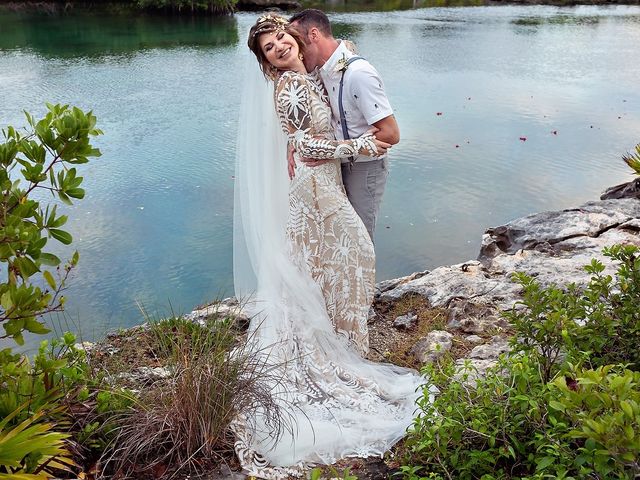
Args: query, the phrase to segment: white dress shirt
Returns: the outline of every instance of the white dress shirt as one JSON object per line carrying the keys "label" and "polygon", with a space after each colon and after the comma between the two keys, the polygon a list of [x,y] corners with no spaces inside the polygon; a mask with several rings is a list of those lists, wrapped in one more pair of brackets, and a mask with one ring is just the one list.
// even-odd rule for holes
{"label": "white dress shirt", "polygon": [[[359,59],[352,62],[348,67],[344,75],[342,100],[350,139],[363,135],[375,122],[394,114],[384,90],[384,85],[376,69],[366,59]],[[343,66],[344,62],[355,55],[345,46],[344,42],[340,42],[337,48],[331,56],[319,70],[320,75],[328,94],[332,111],[332,123],[335,130],[337,139],[344,139],[340,119],[340,115],[338,98],[340,81],[342,73],[339,69]],[[369,161],[385,157],[372,158],[367,156],[360,155],[355,158],[355,162]],[[347,163],[349,159],[343,159],[343,163]]]}

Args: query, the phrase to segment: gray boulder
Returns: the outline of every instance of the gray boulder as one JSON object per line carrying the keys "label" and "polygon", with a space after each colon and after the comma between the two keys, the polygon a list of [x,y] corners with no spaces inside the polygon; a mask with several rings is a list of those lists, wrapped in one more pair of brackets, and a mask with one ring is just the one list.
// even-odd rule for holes
{"label": "gray boulder", "polygon": [[453,336],[450,332],[434,330],[417,342],[412,348],[410,352],[418,361],[424,364],[431,363],[438,359],[446,352],[450,350],[452,346],[452,340]]}

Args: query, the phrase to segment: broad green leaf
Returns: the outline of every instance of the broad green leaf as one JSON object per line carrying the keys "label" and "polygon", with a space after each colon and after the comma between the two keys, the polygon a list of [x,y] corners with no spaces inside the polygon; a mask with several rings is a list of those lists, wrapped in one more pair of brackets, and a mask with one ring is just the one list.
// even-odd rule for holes
{"label": "broad green leaf", "polygon": [[25,280],[39,271],[39,270],[36,264],[30,259],[26,257],[22,257],[15,259],[14,264],[20,271],[20,272]]}
{"label": "broad green leaf", "polygon": [[25,329],[35,334],[45,334],[51,331],[47,328],[40,322],[33,318],[29,319],[25,323]]}
{"label": "broad green leaf", "polygon": [[39,259],[41,263],[42,264],[50,266],[57,266],[60,264],[61,260],[55,255],[48,253],[41,253]]}
{"label": "broad green leaf", "polygon": [[67,245],[71,243],[72,243],[72,236],[67,232],[62,230],[56,229],[49,229],[49,233],[50,233],[52,237],[64,244]]}
{"label": "broad green leaf", "polygon": [[624,412],[629,418],[633,419],[634,415],[633,414],[633,410],[631,406],[628,401],[622,400],[620,402],[620,406]]}
{"label": "broad green leaf", "polygon": [[552,401],[549,401],[549,406],[555,410],[559,411],[564,412],[566,408],[565,405],[560,402],[554,400],[550,400]]}
{"label": "broad green leaf", "polygon": [[556,458],[548,456],[547,457],[543,457],[542,459],[536,461],[537,465],[536,471],[537,470],[538,471],[543,470],[555,462]]}

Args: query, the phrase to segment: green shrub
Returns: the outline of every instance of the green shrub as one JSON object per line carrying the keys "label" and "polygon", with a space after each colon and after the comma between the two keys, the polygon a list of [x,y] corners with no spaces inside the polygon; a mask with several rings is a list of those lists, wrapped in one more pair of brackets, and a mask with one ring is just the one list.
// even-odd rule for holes
{"label": "green shrub", "polygon": [[640,474],[640,371],[640,315],[640,262],[637,248],[632,246],[615,246],[604,250],[605,255],[618,263],[616,278],[604,274],[604,264],[595,260],[585,268],[592,276],[589,283],[584,289],[572,284],[563,289],[553,285],[543,288],[532,278],[522,274],[515,275],[523,287],[522,304],[506,314],[517,331],[511,349],[485,377],[470,382],[471,371],[458,368],[450,362],[427,367],[426,373],[440,391],[434,402],[429,402],[429,389],[419,401],[420,415],[415,421],[405,446],[405,461],[399,472],[405,479],[522,479],[632,479]]}
{"label": "green shrub", "polygon": [[523,286],[522,308],[516,308],[504,314],[516,328],[515,348],[535,357],[540,362],[545,381],[550,380],[554,370],[561,367],[559,360],[566,358],[596,367],[611,364],[624,364],[634,370],[640,370],[640,292],[640,249],[631,245],[616,245],[603,250],[604,255],[619,263],[615,277],[604,274],[605,266],[595,258],[585,269],[592,277],[584,289],[572,284],[564,288],[552,285],[546,288],[541,287],[534,279],[521,273],[515,275],[516,280]]}
{"label": "green shrub", "polygon": [[0,320],[5,332],[0,338],[12,338],[19,344],[24,344],[23,331],[40,334],[49,332],[39,318],[45,313],[62,309],[65,300],[61,293],[70,270],[78,261],[77,251],[66,266],[60,270],[60,258],[43,250],[50,238],[69,245],[72,241],[71,235],[60,228],[67,222],[67,216],[57,214],[56,206],[43,205],[33,198],[36,191],[48,191],[66,204],[72,204],[71,200],[84,198],[84,190],[80,188],[83,178],[78,175],[74,165],[86,163],[90,157],[100,156],[100,151],[90,144],[90,138],[103,133],[95,127],[96,119],[91,112],[86,113],[74,107],[47,104],[48,112],[44,118],[37,120],[25,112],[30,130],[23,133],[10,126],[3,130],[5,142],[0,144],[0,262],[6,269],[7,276],[0,284]]}
{"label": "green shrub", "polygon": [[237,0],[135,0],[135,4],[138,8],[143,9],[167,10],[176,12],[206,12],[222,14],[233,13]]}
{"label": "green shrub", "polygon": [[578,445],[575,463],[580,466],[586,475],[595,473],[601,478],[633,478],[634,474],[640,474],[638,459],[640,451],[640,373],[611,366],[607,366],[592,370],[574,369],[568,383],[565,376],[558,377],[550,384],[551,394],[556,400],[550,401],[550,414],[573,427],[567,436]]}
{"label": "green shrub", "polygon": [[129,407],[134,401],[134,395],[129,391],[109,386],[98,372],[92,370],[84,350],[76,348],[76,336],[68,332],[62,338],[42,342],[38,352],[33,361],[23,355],[13,355],[7,350],[0,352],[0,384],[4,387],[0,392],[0,418],[11,418],[7,425],[13,427],[41,412],[36,421],[55,424],[55,431],[64,432],[74,443],[74,453],[93,456],[102,451],[111,438],[114,426],[109,417]]}
{"label": "green shrub", "polygon": [[428,478],[427,473],[437,474],[445,478],[465,479],[518,478],[548,467],[546,459],[553,458],[557,460],[554,464],[558,478],[564,478],[561,473],[570,457],[569,446],[562,438],[569,432],[569,426],[561,423],[551,424],[547,421],[548,394],[537,363],[524,354],[500,361],[498,368],[488,372],[485,378],[479,379],[472,386],[468,381],[472,371],[464,368],[460,373],[452,363],[427,367],[426,372],[431,380],[441,391],[432,404],[428,399],[428,390],[419,402],[420,415],[414,424],[406,443],[408,451],[408,465],[403,467],[404,478],[411,479]]}

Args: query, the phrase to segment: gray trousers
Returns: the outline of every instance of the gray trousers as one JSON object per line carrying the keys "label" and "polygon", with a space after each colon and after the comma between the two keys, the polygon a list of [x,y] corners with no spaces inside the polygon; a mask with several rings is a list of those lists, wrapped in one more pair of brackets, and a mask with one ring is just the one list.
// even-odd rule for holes
{"label": "gray trousers", "polygon": [[374,239],[374,233],[380,205],[385,188],[388,175],[388,160],[385,158],[381,160],[375,160],[364,162],[358,162],[351,165],[347,163],[342,163],[342,173],[343,183],[348,197],[356,212],[362,220],[369,233],[372,240]]}

